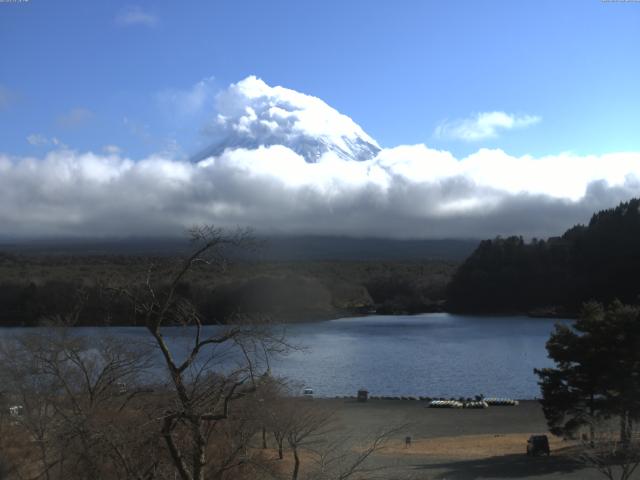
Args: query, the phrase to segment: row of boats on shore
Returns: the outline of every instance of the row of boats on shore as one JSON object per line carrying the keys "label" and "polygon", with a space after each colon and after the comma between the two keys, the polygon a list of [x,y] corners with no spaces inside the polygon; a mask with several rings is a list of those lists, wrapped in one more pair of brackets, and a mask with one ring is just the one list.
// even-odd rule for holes
{"label": "row of boats on shore", "polygon": [[505,398],[482,398],[484,399],[468,400],[431,400],[428,406],[431,408],[464,408],[481,409],[488,408],[491,406],[516,406],[520,403],[516,400]]}
{"label": "row of boats on shore", "polygon": [[[356,400],[360,401],[373,400],[390,400],[417,401],[428,402],[428,407],[433,408],[487,408],[491,406],[518,406],[520,401],[502,397],[490,397],[476,396],[475,399],[468,398],[450,399],[425,397],[426,396],[384,396],[368,395],[368,392],[362,390],[358,392],[358,396],[335,396],[334,399]],[[309,389],[305,389],[304,396],[312,396],[313,392]]]}

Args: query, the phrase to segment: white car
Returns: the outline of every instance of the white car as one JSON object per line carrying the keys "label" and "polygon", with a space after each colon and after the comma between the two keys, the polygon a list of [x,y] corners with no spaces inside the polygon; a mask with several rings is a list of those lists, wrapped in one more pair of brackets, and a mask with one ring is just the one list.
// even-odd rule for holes
{"label": "white car", "polygon": [[303,391],[303,396],[309,398],[313,398],[313,393],[314,393],[312,388],[304,388]]}

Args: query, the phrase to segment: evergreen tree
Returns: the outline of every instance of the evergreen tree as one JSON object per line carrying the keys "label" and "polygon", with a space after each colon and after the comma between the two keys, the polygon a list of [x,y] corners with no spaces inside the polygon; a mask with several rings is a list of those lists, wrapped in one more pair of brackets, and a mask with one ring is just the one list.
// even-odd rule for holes
{"label": "evergreen tree", "polygon": [[463,312],[525,312],[537,309],[578,313],[583,302],[592,299],[607,303],[612,302],[616,297],[627,303],[637,302],[640,297],[640,284],[635,280],[640,269],[640,199],[633,199],[614,208],[595,213],[587,226],[578,225],[568,230],[560,237],[552,237],[546,240],[533,240],[528,243],[516,236],[482,241],[470,257],[460,266],[448,287],[447,296],[449,310]]}
{"label": "evergreen tree", "polygon": [[535,369],[543,397],[541,401],[551,432],[557,435],[571,436],[584,426],[593,426],[596,420],[616,416],[620,418],[620,439],[623,443],[629,440],[634,421],[640,417],[640,308],[627,306],[615,301],[607,310],[597,303],[589,303],[584,306],[582,315],[572,327],[557,325],[546,345],[549,355],[556,363],[556,368]]}

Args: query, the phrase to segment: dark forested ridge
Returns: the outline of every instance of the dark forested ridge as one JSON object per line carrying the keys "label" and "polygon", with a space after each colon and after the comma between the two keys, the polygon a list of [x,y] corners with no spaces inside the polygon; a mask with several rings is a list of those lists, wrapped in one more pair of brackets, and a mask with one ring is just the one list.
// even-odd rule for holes
{"label": "dark forested ridge", "polygon": [[560,237],[525,242],[521,236],[482,241],[475,251],[458,269],[447,290],[448,309],[452,311],[495,313],[527,312],[537,314],[577,314],[583,301],[594,300],[609,302],[616,298],[628,303],[637,303],[640,290],[640,199],[633,199],[614,208],[595,213],[587,226],[578,225],[568,230]]}
{"label": "dark forested ridge", "polygon": [[[406,239],[362,238],[339,236],[297,235],[266,236],[256,235],[256,239],[260,242],[261,248],[254,251],[238,251],[229,253],[234,260],[258,262],[352,262],[356,261],[383,262],[422,262],[428,260],[459,262],[468,257],[478,245],[479,239]],[[0,252],[24,256],[65,257],[95,257],[99,256],[111,258],[136,257],[162,257],[183,256],[190,253],[192,246],[187,238],[147,238],[143,237],[103,238],[48,238],[25,240],[3,238],[0,233]]]}
{"label": "dark forested ridge", "polygon": [[[408,262],[377,261],[373,262],[254,262],[231,262],[224,270],[216,271],[205,265],[195,267],[188,278],[181,282],[177,293],[192,302],[207,323],[224,323],[241,316],[248,318],[265,318],[283,322],[325,319],[343,315],[367,313],[418,313],[442,310],[446,287],[457,264],[450,262],[425,260]],[[179,259],[170,257],[143,257],[130,255],[70,256],[17,255],[0,253],[0,326],[17,325],[37,325],[56,317],[76,317],[78,325],[113,324],[130,324],[130,306],[109,294],[109,287],[136,286],[144,283],[151,265],[158,271],[170,270],[181,264]]]}
{"label": "dark forested ridge", "polygon": [[[331,318],[342,315],[376,312],[386,314],[440,311],[444,303],[445,289],[458,263],[469,255],[478,243],[472,240],[395,240],[391,239],[306,236],[257,237],[260,249],[230,252],[230,263],[224,272],[195,268],[181,286],[179,293],[194,304],[207,322],[226,322],[240,314],[250,317],[266,317],[279,321],[295,321]],[[135,285],[145,281],[149,267],[169,268],[194,247],[185,239],[140,238],[118,239],[47,239],[13,243],[0,239],[0,325],[36,325],[51,317],[75,315],[77,310],[78,324],[102,324],[105,317],[109,323],[130,324],[128,306],[104,294],[105,286]]]}

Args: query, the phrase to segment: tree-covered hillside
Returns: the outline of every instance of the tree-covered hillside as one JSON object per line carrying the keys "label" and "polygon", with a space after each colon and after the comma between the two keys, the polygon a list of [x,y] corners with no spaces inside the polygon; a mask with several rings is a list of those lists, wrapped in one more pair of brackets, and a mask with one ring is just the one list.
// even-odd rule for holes
{"label": "tree-covered hillside", "polygon": [[614,208],[595,213],[587,226],[578,225],[568,230],[560,237],[525,242],[521,237],[498,238],[481,242],[477,249],[459,268],[447,289],[448,307],[451,311],[467,312],[533,312],[554,314],[559,313],[577,313],[583,301],[594,300],[608,302],[616,298],[629,303],[637,303],[640,292],[640,199],[633,199]]}
{"label": "tree-covered hillside", "polygon": [[[367,313],[418,313],[442,310],[446,288],[457,265],[451,262],[424,260],[408,262],[374,261],[296,262],[273,262],[241,261],[228,263],[225,268],[213,272],[207,264],[194,267],[189,278],[182,281],[177,293],[192,303],[207,323],[223,323],[237,319],[238,315],[249,318],[288,322],[333,318],[337,316]],[[53,317],[77,317],[77,323],[82,325],[105,324],[128,324],[130,305],[110,296],[107,286],[116,287],[145,284],[151,265],[154,270],[169,271],[181,263],[174,257],[146,257],[131,255],[78,256],[54,255],[49,256],[4,254],[0,253],[0,326],[17,325],[34,325],[48,321]]]}

